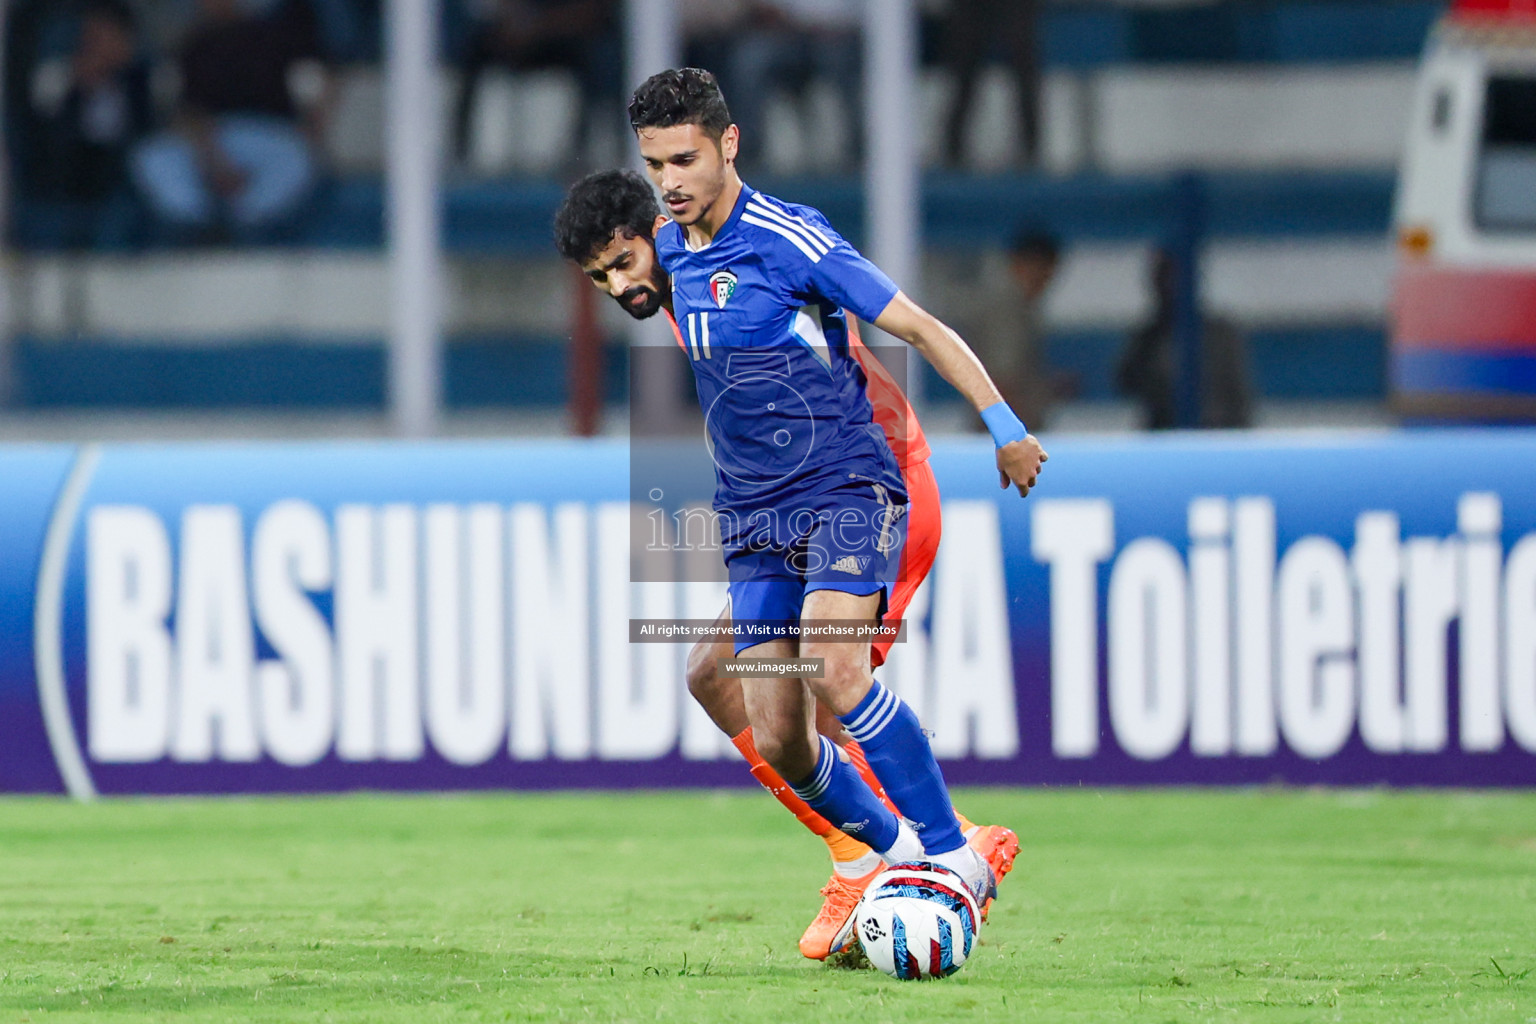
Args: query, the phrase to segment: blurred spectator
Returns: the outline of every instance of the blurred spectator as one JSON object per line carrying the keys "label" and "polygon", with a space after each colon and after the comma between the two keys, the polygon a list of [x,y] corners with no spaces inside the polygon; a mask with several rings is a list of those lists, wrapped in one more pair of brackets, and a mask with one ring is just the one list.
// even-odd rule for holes
{"label": "blurred spectator", "polygon": [[175,227],[196,230],[209,240],[254,240],[295,213],[314,185],[317,169],[314,142],[321,136],[328,87],[312,8],[300,2],[279,3],[273,10],[253,12],[242,0],[197,0],[198,15],[180,52],[181,94],[175,129],[146,141],[134,155],[134,176],[156,213]]}
{"label": "blurred spectator", "polygon": [[24,91],[13,122],[17,196],[25,203],[17,227],[21,244],[71,248],[125,244],[131,234],[134,211],[126,167],[129,148],[151,128],[152,108],[148,68],[140,55],[132,12],[119,0],[90,0],[73,12],[74,43],[66,59],[53,65],[41,63],[36,47],[44,6],[20,7],[14,14],[11,54],[22,73],[12,79],[12,87]]}
{"label": "blurred spectator", "polygon": [[944,161],[957,166],[965,159],[967,130],[974,105],[977,80],[986,60],[1001,48],[1017,86],[1020,143],[1023,161],[1031,167],[1038,162],[1040,143],[1040,68],[1037,40],[1037,26],[1040,0],[951,0],[944,32],[944,61],[954,78],[955,92],[946,123]]}
{"label": "blurred spectator", "polygon": [[862,152],[862,122],[860,97],[861,37],[861,0],[748,0],[745,31],[739,33],[730,49],[722,82],[733,117],[742,130],[741,159],[748,168],[763,159],[767,100],[777,88],[788,89],[802,105],[807,97],[807,88],[816,78],[832,83],[841,95],[850,129],[843,150],[833,155],[855,161]]}
{"label": "blurred spectator", "polygon": [[[1177,369],[1180,362],[1175,318],[1176,294],[1180,283],[1178,263],[1167,249],[1157,249],[1153,255],[1151,273],[1154,307],[1150,321],[1132,334],[1117,370],[1118,390],[1141,401],[1146,414],[1146,426],[1155,430],[1170,429],[1178,425]],[[1238,428],[1252,425],[1252,394],[1245,337],[1235,325],[1221,318],[1201,315],[1200,427]]]}
{"label": "blurred spectator", "polygon": [[[238,6],[248,16],[261,17],[276,13],[285,6],[298,5],[313,19],[321,48],[329,60],[337,63],[374,60],[379,59],[382,6],[388,0],[238,0]],[[185,37],[187,24],[195,16],[198,0],[128,0],[135,8],[143,31],[150,44],[166,51],[174,50]],[[441,0],[445,7],[452,8],[464,0]]]}
{"label": "blurred spectator", "polygon": [[307,0],[313,10],[320,42],[328,58],[335,61],[359,60],[369,55],[363,16],[364,8],[355,0]]}
{"label": "blurred spectator", "polygon": [[[749,17],[748,0],[678,0],[678,19],[684,42],[684,59],[687,66],[709,69],[720,77],[726,75],[734,45],[739,35],[747,26]],[[731,94],[727,93],[727,102],[735,109]],[[730,84],[722,78],[722,89]]]}
{"label": "blurred spectator", "polygon": [[[1044,300],[1058,270],[1061,250],[1055,236],[1027,229],[1015,236],[1008,249],[1006,273],[989,281],[975,314],[969,320],[966,338],[986,367],[1003,396],[1033,433],[1046,427],[1052,406],[1070,387],[1070,382],[1049,369],[1045,356]],[[977,418],[973,428],[984,433],[987,428]]]}
{"label": "blurred spectator", "polygon": [[615,137],[623,123],[622,45],[618,24],[619,0],[478,0],[479,12],[468,43],[455,113],[455,154],[461,162],[469,158],[473,113],[480,82],[487,69],[498,65],[515,73],[554,68],[569,71],[577,80],[581,94],[581,107],[575,138],[575,159],[594,124],[610,124]]}

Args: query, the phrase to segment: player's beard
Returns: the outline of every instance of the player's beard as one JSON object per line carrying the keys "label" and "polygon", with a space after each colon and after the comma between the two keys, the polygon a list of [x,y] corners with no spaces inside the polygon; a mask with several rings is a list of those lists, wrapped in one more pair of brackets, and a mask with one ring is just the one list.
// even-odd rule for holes
{"label": "player's beard", "polygon": [[[638,285],[621,293],[618,299],[619,304],[629,315],[638,320],[648,319],[660,310],[663,303],[660,293],[654,288],[643,285]],[[633,303],[638,296],[645,296],[644,301],[638,304]]]}

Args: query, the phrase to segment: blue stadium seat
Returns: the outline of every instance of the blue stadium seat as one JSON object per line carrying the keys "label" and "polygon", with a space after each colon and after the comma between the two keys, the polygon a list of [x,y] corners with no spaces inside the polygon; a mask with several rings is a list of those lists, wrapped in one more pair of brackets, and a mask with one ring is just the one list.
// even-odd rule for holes
{"label": "blue stadium seat", "polygon": [[[30,409],[229,409],[382,410],[388,362],[382,339],[370,346],[281,337],[235,341],[211,337],[206,343],[126,344],[103,339],[77,338],[64,345],[50,339],[22,336],[15,341],[16,407]],[[445,397],[448,408],[523,407],[558,407],[567,401],[566,340],[544,336],[477,335],[452,339],[445,349]],[[605,394],[609,401],[621,401],[627,387],[627,348],[613,345],[605,357]]]}
{"label": "blue stadium seat", "polygon": [[1332,0],[1328,2],[1282,3],[1275,5],[1270,59],[1280,61],[1350,61],[1412,59],[1420,54],[1431,26],[1443,14],[1446,5],[1435,0],[1402,0],[1386,3],[1375,0]]}
{"label": "blue stadium seat", "polygon": [[[1386,393],[1386,347],[1383,329],[1372,325],[1322,325],[1254,330],[1246,335],[1254,390],[1260,397],[1281,399],[1382,400]],[[1075,378],[1078,398],[1099,402],[1117,397],[1114,385],[1116,367],[1128,334],[1111,330],[1078,330],[1053,333],[1046,341],[1050,366]],[[925,397],[932,403],[960,403],[960,396],[929,367],[925,367]]]}
{"label": "blue stadium seat", "polygon": [[1230,0],[1215,4],[1138,7],[1064,5],[1048,8],[1042,16],[1041,47],[1043,62],[1050,67],[1082,69],[1127,62],[1318,62],[1404,60],[1418,57],[1430,28],[1446,7],[1436,0],[1262,0]]}

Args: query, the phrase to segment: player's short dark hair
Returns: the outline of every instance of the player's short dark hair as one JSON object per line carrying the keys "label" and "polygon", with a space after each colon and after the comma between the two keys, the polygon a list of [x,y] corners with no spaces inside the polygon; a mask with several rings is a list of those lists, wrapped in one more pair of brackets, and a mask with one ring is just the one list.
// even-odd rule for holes
{"label": "player's short dark hair", "polygon": [[609,244],[615,231],[623,229],[628,237],[652,238],[654,222],[661,213],[650,184],[636,172],[628,170],[610,170],[593,173],[576,182],[569,190],[555,216],[554,233],[556,246],[562,257],[581,264],[593,258]]}
{"label": "player's short dark hair", "polygon": [[1050,263],[1058,262],[1061,246],[1059,239],[1053,234],[1040,228],[1026,227],[1016,232],[1009,245],[1008,252],[1010,256],[1024,258],[1037,258]]}
{"label": "player's short dark hair", "polygon": [[684,68],[664,71],[651,76],[635,90],[628,107],[631,126],[636,132],[649,128],[662,128],[693,124],[698,126],[717,142],[733,121],[715,76],[709,71],[696,68]]}

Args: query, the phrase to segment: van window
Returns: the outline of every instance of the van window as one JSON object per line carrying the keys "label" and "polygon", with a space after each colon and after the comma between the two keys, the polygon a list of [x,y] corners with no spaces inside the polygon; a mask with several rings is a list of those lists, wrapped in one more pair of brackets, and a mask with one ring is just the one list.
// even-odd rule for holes
{"label": "van window", "polygon": [[1536,231],[1536,77],[1497,76],[1489,78],[1485,101],[1481,151],[1479,156],[1473,218],[1479,228],[1492,231]]}

